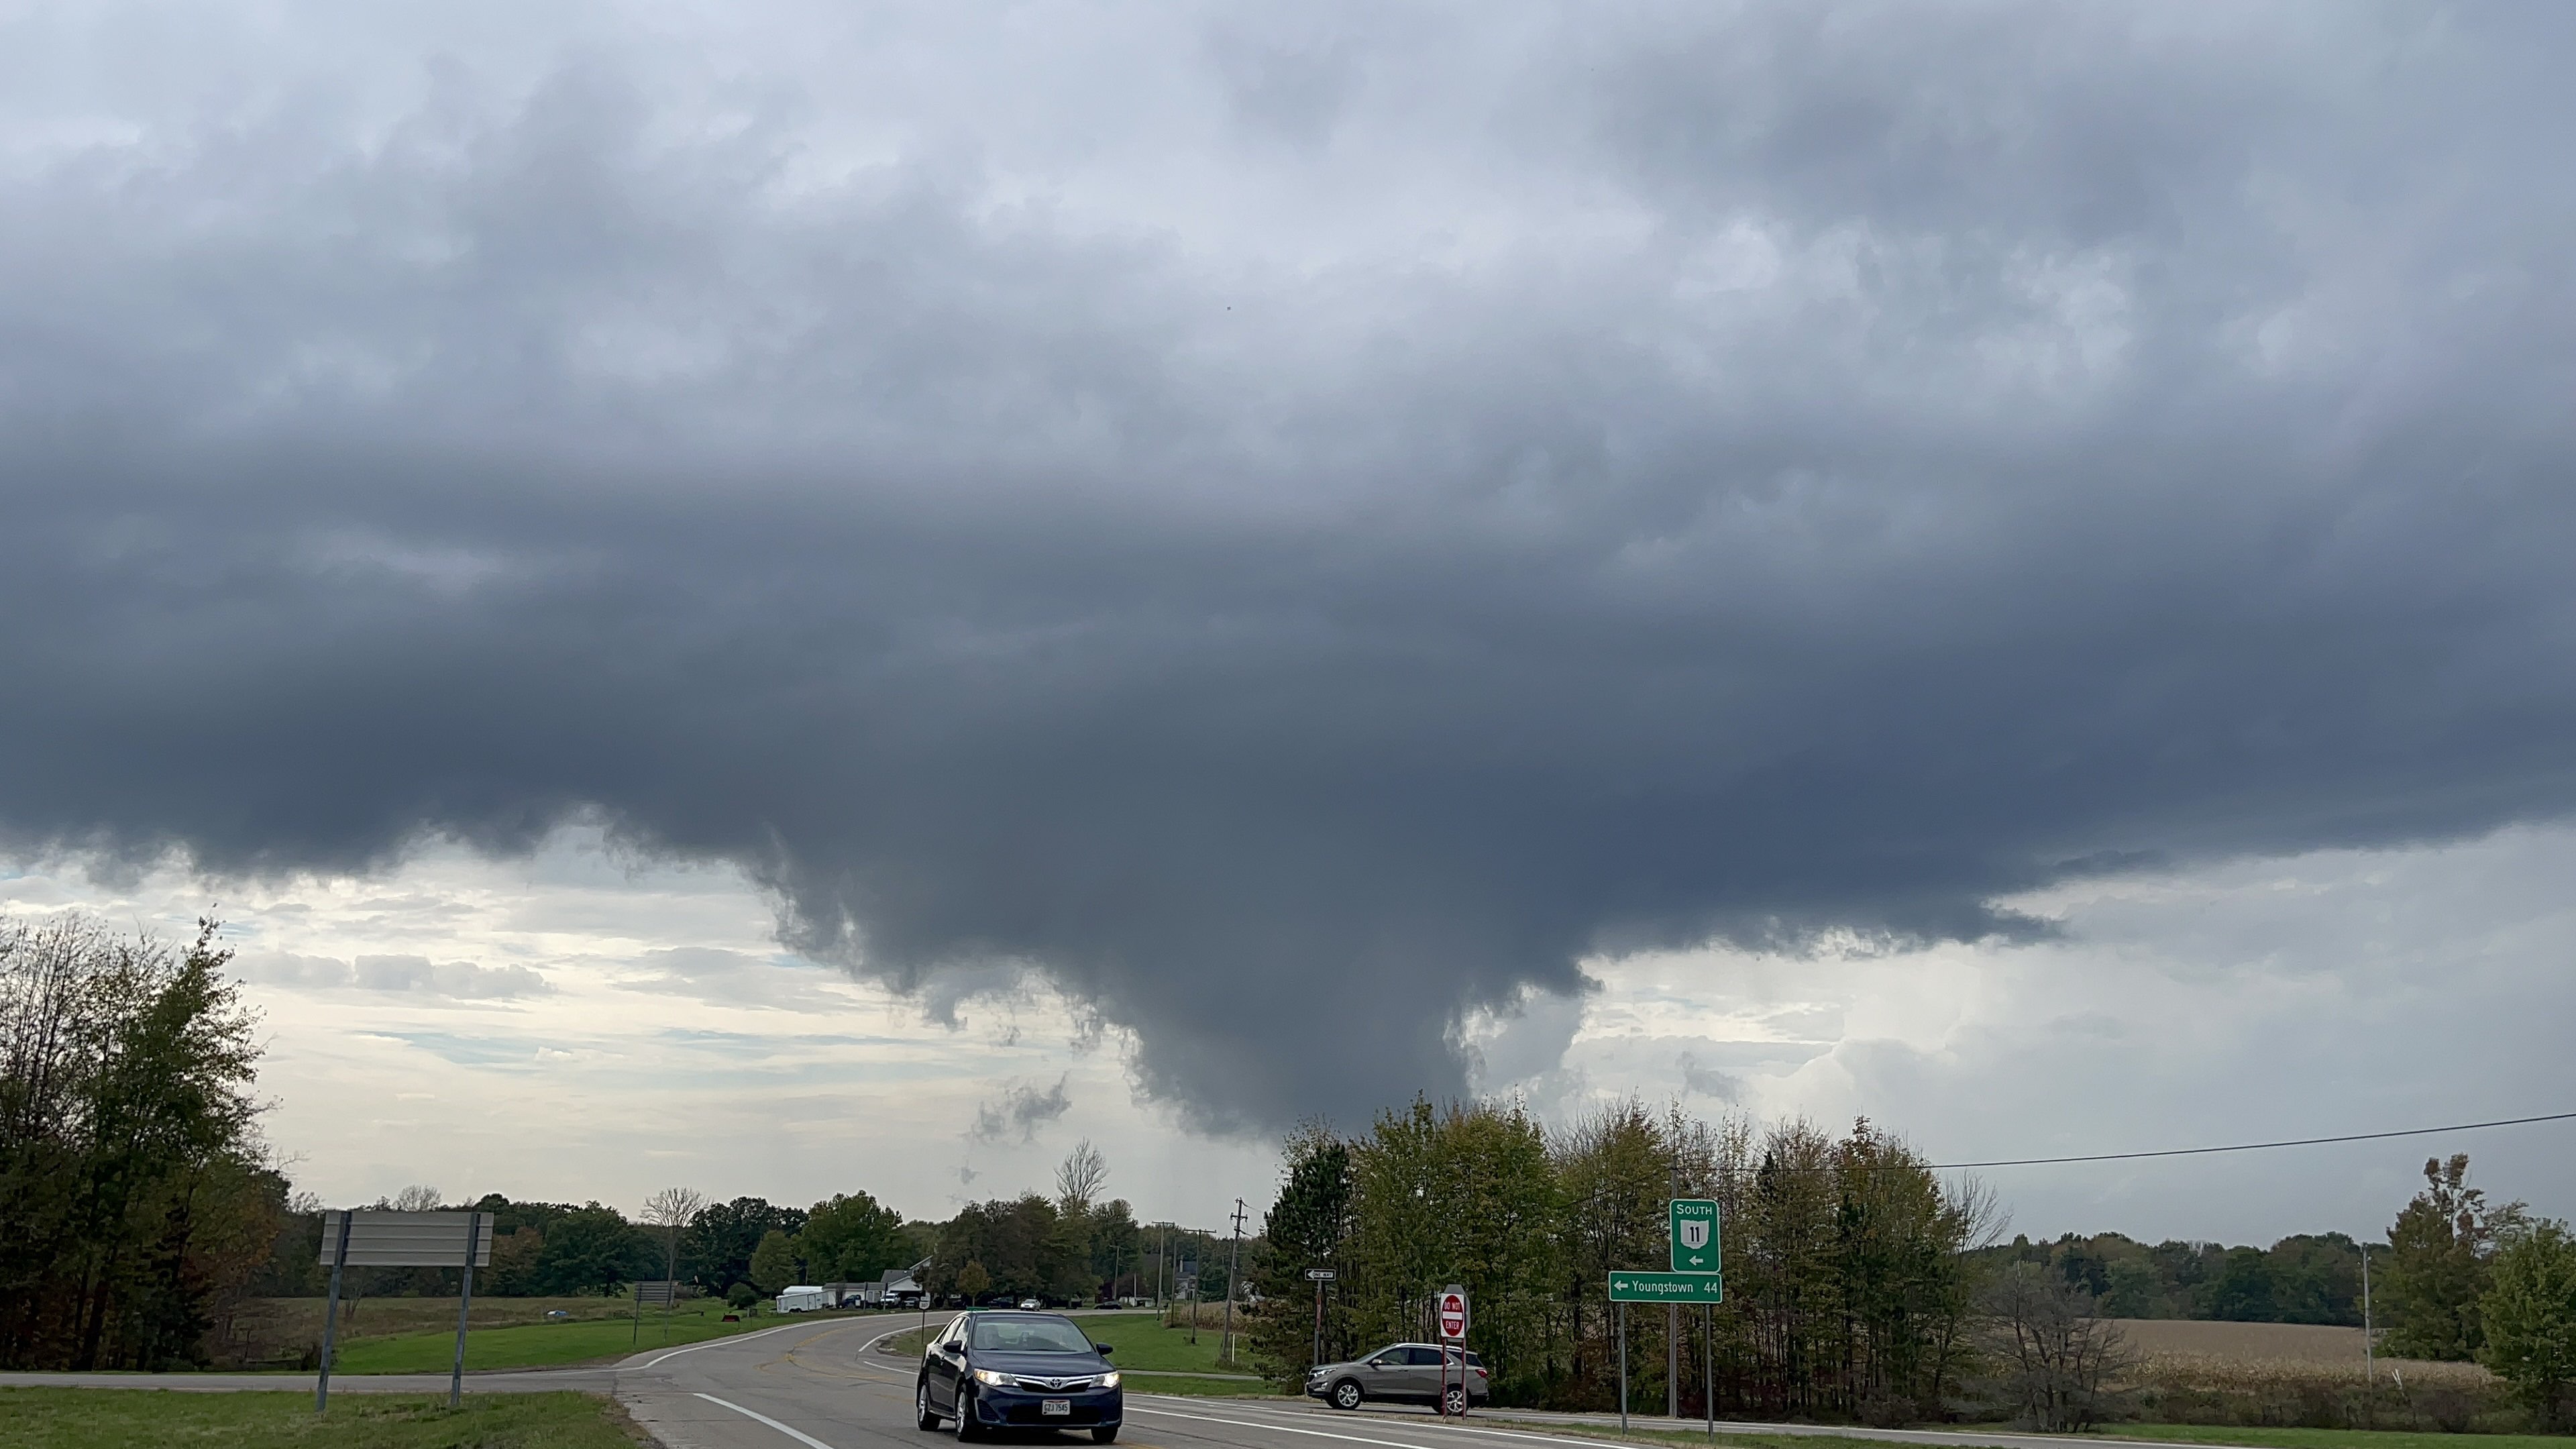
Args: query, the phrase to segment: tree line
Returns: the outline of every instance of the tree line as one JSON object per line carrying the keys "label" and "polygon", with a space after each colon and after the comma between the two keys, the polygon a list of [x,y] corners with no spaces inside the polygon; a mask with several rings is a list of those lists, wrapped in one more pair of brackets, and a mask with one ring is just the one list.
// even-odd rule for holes
{"label": "tree line", "polygon": [[1625,1324],[1631,1401],[1662,1406],[1670,1346],[1683,1366],[1675,1394],[1688,1413],[1900,1418],[1926,1416],[1956,1390],[1968,1357],[1975,1282],[1969,1257],[1996,1218],[1992,1201],[1978,1186],[1944,1183],[1917,1153],[1864,1120],[1840,1136],[1805,1123],[1710,1122],[1626,1101],[1553,1133],[1516,1104],[1417,1102],[1350,1138],[1313,1126],[1287,1140],[1280,1193],[1267,1218],[1251,1341],[1281,1381],[1303,1377],[1315,1328],[1311,1267],[1334,1270],[1323,1313],[1327,1360],[1430,1334],[1430,1297],[1449,1281],[1467,1287],[1475,1307],[1471,1338],[1505,1403],[1597,1410],[1617,1403],[1619,1310],[1606,1299],[1610,1272],[1668,1265],[1666,1202],[1675,1195],[1719,1201],[1726,1302],[1710,1311],[1631,1306]]}

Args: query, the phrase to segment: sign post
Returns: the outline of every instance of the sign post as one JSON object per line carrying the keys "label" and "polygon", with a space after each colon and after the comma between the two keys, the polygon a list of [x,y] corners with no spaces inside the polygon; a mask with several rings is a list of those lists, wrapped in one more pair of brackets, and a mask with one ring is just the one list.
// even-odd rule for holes
{"label": "sign post", "polygon": [[1315,1285],[1315,1303],[1314,1336],[1309,1368],[1323,1363],[1321,1342],[1324,1322],[1324,1285],[1337,1279],[1335,1269],[1310,1268],[1305,1271],[1305,1277]]}
{"label": "sign post", "polygon": [[335,1346],[337,1306],[350,1245],[350,1214],[337,1214],[338,1220],[335,1234],[327,1217],[325,1221],[324,1260],[332,1264],[326,1307],[326,1322],[317,1382],[316,1413],[321,1415],[327,1406],[328,1381]]}
{"label": "sign post", "polygon": [[1437,1331],[1443,1342],[1440,1351],[1441,1364],[1437,1408],[1442,1417],[1447,1417],[1448,1368],[1453,1344],[1460,1371],[1461,1402],[1460,1413],[1463,1418],[1467,1393],[1464,1341],[1468,1333],[1470,1320],[1468,1295],[1462,1285],[1452,1284],[1443,1288],[1436,1301]]}
{"label": "sign post", "polygon": [[336,1212],[325,1214],[323,1248],[319,1261],[333,1265],[322,1356],[317,1381],[316,1414],[326,1409],[328,1380],[335,1345],[337,1304],[343,1271],[352,1266],[463,1268],[457,1341],[451,1384],[451,1407],[461,1403],[461,1382],[474,1267],[488,1266],[494,1214],[474,1212]]}

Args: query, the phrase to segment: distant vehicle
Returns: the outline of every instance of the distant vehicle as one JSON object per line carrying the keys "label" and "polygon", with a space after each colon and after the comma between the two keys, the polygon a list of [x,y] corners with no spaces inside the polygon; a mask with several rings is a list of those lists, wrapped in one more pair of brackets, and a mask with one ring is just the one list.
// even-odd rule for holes
{"label": "distant vehicle", "polygon": [[544,1318],[549,1321],[569,1321],[571,1315],[565,1310],[549,1310],[544,1314]]}
{"label": "distant vehicle", "polygon": [[826,1293],[822,1287],[810,1285],[794,1285],[784,1290],[776,1297],[776,1310],[781,1313],[820,1311],[826,1306]]}
{"label": "distant vehicle", "polygon": [[1012,1311],[963,1312],[945,1325],[926,1348],[916,1383],[916,1422],[923,1431],[937,1430],[944,1420],[954,1420],[959,1441],[976,1442],[1005,1427],[1089,1429],[1095,1442],[1106,1444],[1117,1439],[1123,1419],[1122,1375],[1108,1363],[1109,1345],[1093,1343],[1079,1325],[1061,1314]]}
{"label": "distant vehicle", "polygon": [[1019,1311],[1034,1311],[1042,1309],[1044,1305],[1039,1299],[1032,1297],[1020,1299],[1016,1306]]}
{"label": "distant vehicle", "polygon": [[1458,1349],[1449,1349],[1444,1367],[1442,1348],[1427,1343],[1394,1344],[1357,1361],[1316,1366],[1310,1373],[1304,1390],[1308,1396],[1323,1399],[1338,1409],[1352,1411],[1368,1400],[1443,1404],[1445,1413],[1462,1417],[1470,1407],[1490,1403],[1490,1379],[1478,1353],[1466,1352],[1462,1375]]}

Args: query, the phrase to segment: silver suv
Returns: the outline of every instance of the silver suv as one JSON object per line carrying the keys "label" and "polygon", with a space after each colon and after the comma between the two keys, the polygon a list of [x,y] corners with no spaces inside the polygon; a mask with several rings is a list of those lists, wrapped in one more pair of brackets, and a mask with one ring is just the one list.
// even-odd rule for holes
{"label": "silver suv", "polygon": [[1490,1380],[1479,1355],[1466,1351],[1461,1364],[1460,1349],[1448,1348],[1444,1365],[1442,1348],[1428,1343],[1395,1344],[1356,1361],[1319,1365],[1310,1371],[1305,1388],[1307,1396],[1324,1399],[1338,1409],[1354,1410],[1368,1400],[1440,1404],[1450,1415],[1463,1415],[1469,1407],[1490,1402]]}

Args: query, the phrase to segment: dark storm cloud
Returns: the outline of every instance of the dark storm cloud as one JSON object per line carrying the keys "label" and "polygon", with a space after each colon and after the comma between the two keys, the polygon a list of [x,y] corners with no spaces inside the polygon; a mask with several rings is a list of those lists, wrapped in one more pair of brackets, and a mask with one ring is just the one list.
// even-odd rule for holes
{"label": "dark storm cloud", "polygon": [[[510,851],[588,809],[654,850],[742,861],[780,893],[790,942],[909,988],[1041,973],[1140,1041],[1140,1081],[1208,1126],[1260,1126],[1461,1087],[1459,1013],[1577,987],[1582,954],[1711,939],[1794,943],[1827,928],[1922,939],[2029,930],[1996,897],[2105,863],[2444,837],[2566,812],[2576,788],[2570,286],[2563,11],[1801,6],[1730,15],[1374,12],[1290,31],[1156,19],[1105,59],[1080,17],[1034,12],[1069,45],[853,50],[846,84],[758,53],[703,68],[644,46],[568,45],[523,87],[496,61],[389,62],[369,105],[249,39],[174,101],[112,74],[91,94],[14,102],[0,251],[2,817],[21,844],[187,850],[216,871],[382,864],[425,829]],[[844,114],[919,67],[957,87],[967,119]]]}

